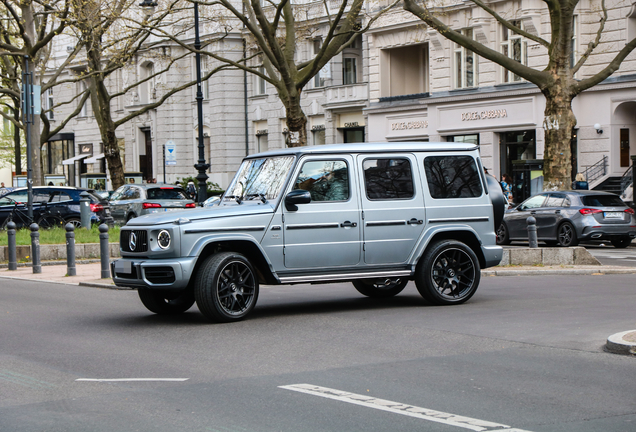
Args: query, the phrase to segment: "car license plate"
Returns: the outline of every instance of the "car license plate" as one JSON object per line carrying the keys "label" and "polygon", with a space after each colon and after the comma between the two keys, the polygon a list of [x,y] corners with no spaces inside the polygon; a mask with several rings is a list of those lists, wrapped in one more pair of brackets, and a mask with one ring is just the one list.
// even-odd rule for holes
{"label": "car license plate", "polygon": [[115,269],[116,273],[121,273],[128,274],[132,273],[132,269],[131,262],[129,261],[128,261],[119,260],[115,261]]}
{"label": "car license plate", "polygon": [[605,211],[604,216],[606,219],[622,219],[623,217],[623,213],[621,212],[606,212]]}
{"label": "car license plate", "polygon": [[180,208],[166,208],[163,210],[167,211],[171,211],[180,210]]}

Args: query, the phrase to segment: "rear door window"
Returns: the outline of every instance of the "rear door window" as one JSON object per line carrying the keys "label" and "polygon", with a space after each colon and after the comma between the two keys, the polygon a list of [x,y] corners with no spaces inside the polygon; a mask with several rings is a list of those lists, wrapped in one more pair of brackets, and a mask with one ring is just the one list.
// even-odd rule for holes
{"label": "rear door window", "polygon": [[64,192],[54,192],[51,198],[50,202],[53,203],[67,201],[71,201],[72,199],[69,194],[68,194]]}
{"label": "rear door window", "polygon": [[148,199],[161,200],[188,200],[188,198],[183,190],[178,188],[154,188],[146,190]]}
{"label": "rear door window", "polygon": [[369,200],[378,200],[405,199],[412,198],[414,194],[414,187],[411,166],[409,159],[393,159],[383,158],[381,159],[366,159],[363,163],[366,193]]}
{"label": "rear door window", "polygon": [[478,197],[482,195],[482,186],[478,169],[474,159],[469,156],[430,156],[425,158],[424,163],[426,176],[431,196],[436,199],[453,198],[463,198]]}
{"label": "rear door window", "polygon": [[582,196],[581,199],[584,206],[597,207],[606,207],[625,206],[625,204],[618,196],[608,195],[593,195],[589,196]]}
{"label": "rear door window", "polygon": [[556,194],[550,194],[548,198],[545,202],[543,206],[544,207],[564,207],[565,196],[564,195]]}

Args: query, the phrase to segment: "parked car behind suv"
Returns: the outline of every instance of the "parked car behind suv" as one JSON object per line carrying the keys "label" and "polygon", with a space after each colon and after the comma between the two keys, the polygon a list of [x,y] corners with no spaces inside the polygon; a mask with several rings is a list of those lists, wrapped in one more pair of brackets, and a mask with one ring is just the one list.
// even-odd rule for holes
{"label": "parked car behind suv", "polygon": [[527,218],[532,216],[536,219],[537,237],[549,245],[576,246],[580,241],[599,240],[609,240],[616,248],[626,248],[636,236],[636,222],[633,209],[627,206],[617,195],[605,192],[592,190],[577,190],[575,191],[565,191],[545,192],[532,196],[515,208],[507,212],[497,234],[497,243],[503,245],[509,244],[513,240],[527,240]]}
{"label": "parked car behind suv", "polygon": [[183,188],[178,186],[161,184],[133,185],[123,185],[115,191],[110,198],[110,203],[111,211],[116,223],[124,224],[134,218],[144,215],[192,208],[196,208],[196,203],[187,196]]}
{"label": "parked car behind suv", "polygon": [[211,320],[228,322],[245,318],[256,305],[260,284],[287,284],[350,281],[359,292],[370,297],[389,297],[400,293],[412,279],[421,295],[433,304],[460,304],[471,298],[479,285],[481,268],[497,265],[502,257],[502,248],[496,245],[495,229],[499,226],[504,210],[503,194],[495,178],[484,174],[477,146],[471,144],[426,142],[334,145],[282,149],[246,157],[218,206],[178,212],[148,215],[131,220],[121,229],[120,246],[122,258],[111,263],[111,271],[116,285],[137,288],[142,303],[152,312],[166,314],[183,313],[196,302],[200,311]]}
{"label": "parked car behind suv", "polygon": [[[92,223],[112,223],[108,201],[102,199],[89,189],[59,186],[37,186],[32,188],[33,192],[33,201],[34,221],[38,219],[42,211],[47,211],[62,218],[65,223],[71,223],[77,226],[81,226],[80,206],[81,192],[86,191],[89,195]],[[26,218],[15,217],[17,212],[26,214],[28,198],[28,189],[25,187],[16,189],[0,197],[0,226],[5,227],[9,216],[14,213],[13,221],[17,224],[18,228],[28,225]]]}

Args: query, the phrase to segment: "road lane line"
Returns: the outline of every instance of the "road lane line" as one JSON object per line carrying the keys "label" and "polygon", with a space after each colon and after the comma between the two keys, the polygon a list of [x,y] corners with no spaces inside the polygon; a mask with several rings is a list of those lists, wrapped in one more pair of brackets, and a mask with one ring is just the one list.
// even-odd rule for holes
{"label": "road lane line", "polygon": [[84,378],[80,378],[75,380],[76,382],[80,381],[85,382],[180,382],[189,380],[189,378],[126,378],[104,379]]}
{"label": "road lane line", "polygon": [[506,432],[531,432],[525,430],[519,429],[506,425],[429,409],[391,401],[380,399],[365,395],[356,394],[344,391],[307,384],[295,384],[291,385],[279,386],[279,388],[317,396],[385,411],[449,425],[480,432],[484,431],[489,432],[499,431]]}

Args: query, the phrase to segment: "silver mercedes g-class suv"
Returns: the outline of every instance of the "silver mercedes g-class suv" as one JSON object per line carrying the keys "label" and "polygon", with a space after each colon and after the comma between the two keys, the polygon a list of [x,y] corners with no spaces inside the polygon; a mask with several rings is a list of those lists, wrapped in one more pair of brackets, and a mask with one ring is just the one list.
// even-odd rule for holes
{"label": "silver mercedes g-class suv", "polygon": [[227,322],[243,319],[252,311],[257,301],[260,285],[340,282],[349,280],[362,295],[381,298],[398,295],[412,279],[423,298],[434,304],[460,304],[473,297],[480,280],[480,269],[497,265],[502,257],[502,248],[496,245],[496,228],[500,225],[504,210],[503,192],[495,178],[484,173],[477,145],[457,143],[369,143],[288,148],[254,155],[245,158],[218,206],[191,210],[148,215],[130,220],[120,231],[121,258],[110,265],[116,286],[136,288],[143,305],[156,314],[173,314],[185,312],[196,302],[201,312],[212,321]]}

